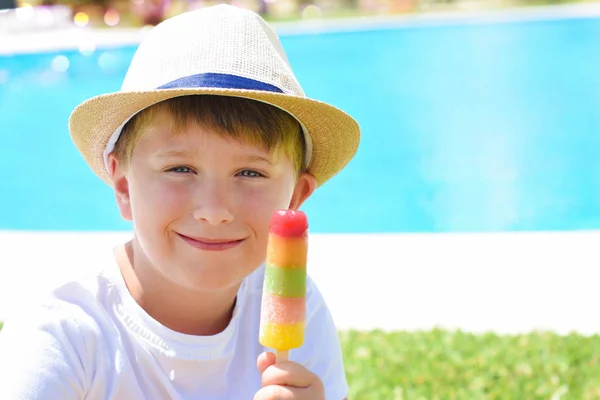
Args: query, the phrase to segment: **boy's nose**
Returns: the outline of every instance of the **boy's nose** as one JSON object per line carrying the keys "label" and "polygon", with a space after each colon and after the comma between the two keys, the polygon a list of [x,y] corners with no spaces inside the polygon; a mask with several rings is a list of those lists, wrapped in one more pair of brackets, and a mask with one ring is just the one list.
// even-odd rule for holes
{"label": "boy's nose", "polygon": [[214,225],[230,222],[233,220],[233,214],[231,210],[227,196],[227,190],[223,187],[219,187],[219,185],[211,185],[203,187],[198,195],[198,201],[195,207],[193,215],[195,219],[209,224]]}

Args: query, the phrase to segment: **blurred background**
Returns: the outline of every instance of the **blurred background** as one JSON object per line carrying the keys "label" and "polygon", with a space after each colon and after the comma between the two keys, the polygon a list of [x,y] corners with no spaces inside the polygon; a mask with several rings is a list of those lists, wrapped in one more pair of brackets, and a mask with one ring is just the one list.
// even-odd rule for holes
{"label": "blurred background", "polygon": [[[227,3],[254,10],[269,20],[289,20],[323,18],[338,18],[354,16],[366,16],[448,11],[464,11],[502,9],[514,7],[582,3],[590,3],[592,0],[314,0],[233,0]],[[97,27],[102,27],[155,25],[164,19],[190,9],[220,3],[219,1],[191,0],[1,0],[0,9],[20,8],[19,20],[33,23],[28,15],[33,14],[29,7],[54,6],[64,6],[70,10],[75,23],[79,26],[91,25]],[[50,23],[50,14],[38,9],[43,14],[38,18],[41,25]],[[65,13],[59,17],[66,18]]]}
{"label": "blurred background", "polygon": [[[600,1],[495,0],[237,0],[231,3],[257,11],[274,25],[306,95],[338,106],[358,119],[364,133],[359,152],[347,168],[315,193],[304,208],[311,218],[310,272],[325,296],[340,332],[353,399],[600,399],[600,321],[597,317],[600,225]],[[45,285],[95,266],[112,245],[127,238],[132,227],[119,217],[111,189],[91,173],[70,140],[67,121],[73,108],[83,100],[102,93],[118,91],[136,47],[152,26],[174,14],[218,3],[198,0],[0,0],[0,320],[6,319]]]}
{"label": "blurred background", "polygon": [[[70,1],[58,0],[24,1],[18,0],[2,0],[0,8],[5,9],[37,6],[64,5],[72,9],[77,17],[76,22],[81,25],[90,23],[97,26],[105,24],[109,26],[124,25],[156,24],[166,17],[170,16],[187,9],[215,3],[207,1],[155,0],[135,0],[131,1],[119,0],[101,0],[97,1],[77,0]],[[332,16],[360,15],[378,13],[387,13],[408,12],[433,8],[464,7],[466,2],[397,0],[384,1],[370,0],[348,0],[344,1],[336,0],[316,1],[268,0],[248,0],[232,2],[237,5],[255,10],[267,18],[275,18],[292,19],[301,17]],[[539,4],[544,2],[536,0],[531,1],[503,2],[507,4]],[[476,6],[497,6],[500,2],[493,0],[488,0]]]}

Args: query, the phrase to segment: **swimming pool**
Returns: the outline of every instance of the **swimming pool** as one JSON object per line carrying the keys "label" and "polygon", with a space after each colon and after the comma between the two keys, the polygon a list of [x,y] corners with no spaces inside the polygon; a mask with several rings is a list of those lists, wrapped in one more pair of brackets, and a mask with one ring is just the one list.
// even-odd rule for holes
{"label": "swimming pool", "polygon": [[[344,171],[316,193],[305,208],[313,220],[312,231],[322,233],[429,232],[576,230],[600,228],[600,46],[600,18],[559,19],[488,24],[448,24],[307,34],[282,35],[282,43],[308,96],[331,102],[355,116],[363,127],[363,140],[358,155]],[[87,231],[127,230],[129,225],[120,220],[111,191],[89,171],[71,143],[67,129],[68,116],[75,105],[94,94],[118,90],[135,47],[127,46],[80,52],[76,50],[0,57],[0,230]]]}

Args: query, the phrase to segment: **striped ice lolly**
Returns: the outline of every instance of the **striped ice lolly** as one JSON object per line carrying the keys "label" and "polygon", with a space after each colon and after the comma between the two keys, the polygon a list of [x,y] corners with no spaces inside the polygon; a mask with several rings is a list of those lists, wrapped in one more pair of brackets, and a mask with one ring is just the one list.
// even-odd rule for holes
{"label": "striped ice lolly", "polygon": [[263,346],[277,350],[277,360],[287,359],[287,351],[299,347],[303,344],[304,338],[306,311],[306,270],[308,243],[308,225],[306,216],[302,211],[288,210],[278,210],[272,215],[267,249],[266,266],[263,289],[259,340]]}

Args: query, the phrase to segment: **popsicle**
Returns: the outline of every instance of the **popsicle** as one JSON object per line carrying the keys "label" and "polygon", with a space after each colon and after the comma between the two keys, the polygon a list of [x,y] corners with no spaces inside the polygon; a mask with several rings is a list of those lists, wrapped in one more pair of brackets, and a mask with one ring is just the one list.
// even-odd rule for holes
{"label": "popsicle", "polygon": [[277,361],[287,360],[289,350],[300,347],[304,341],[306,310],[306,280],[307,272],[306,268],[308,245],[308,225],[306,216],[302,211],[290,210],[277,210],[272,216],[270,225],[261,308],[259,341],[264,346],[275,350]]}

